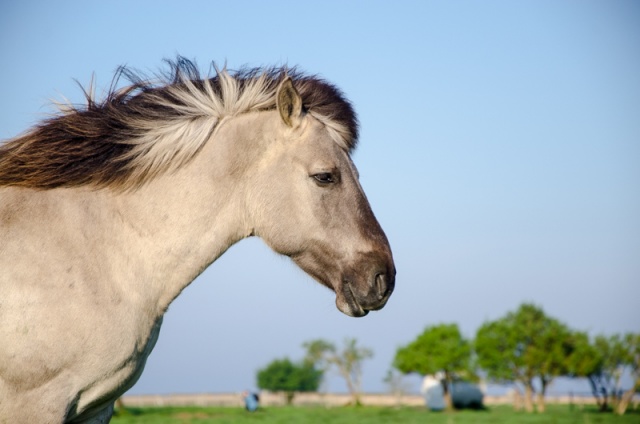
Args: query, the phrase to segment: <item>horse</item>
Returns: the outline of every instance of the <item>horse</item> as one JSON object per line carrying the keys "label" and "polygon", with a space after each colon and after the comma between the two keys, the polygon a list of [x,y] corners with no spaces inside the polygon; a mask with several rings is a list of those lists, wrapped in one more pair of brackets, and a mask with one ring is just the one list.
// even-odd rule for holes
{"label": "horse", "polygon": [[100,101],[91,86],[84,90],[86,105],[61,104],[58,111],[23,134],[0,144],[0,423],[107,423],[112,417],[114,401],[137,381],[158,337],[164,313],[181,291],[233,244],[249,236],[259,237],[274,251],[289,258],[313,278],[334,292],[337,310],[357,318],[384,307],[394,288],[396,272],[389,243],[365,196],[351,154],[358,140],[358,121],[352,106],[339,89],[321,78],[289,67],[247,68],[236,71],[216,68],[203,76],[194,62],[178,56],[165,70],[150,77],[122,66]]}

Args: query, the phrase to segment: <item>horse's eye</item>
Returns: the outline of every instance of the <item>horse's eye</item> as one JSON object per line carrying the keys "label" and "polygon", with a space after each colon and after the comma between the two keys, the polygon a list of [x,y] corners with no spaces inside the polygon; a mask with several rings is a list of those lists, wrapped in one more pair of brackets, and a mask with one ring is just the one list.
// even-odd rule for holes
{"label": "horse's eye", "polygon": [[312,176],[316,181],[318,183],[321,185],[327,185],[336,182],[334,177],[332,173],[326,172],[322,172],[324,173],[320,173],[312,175]]}

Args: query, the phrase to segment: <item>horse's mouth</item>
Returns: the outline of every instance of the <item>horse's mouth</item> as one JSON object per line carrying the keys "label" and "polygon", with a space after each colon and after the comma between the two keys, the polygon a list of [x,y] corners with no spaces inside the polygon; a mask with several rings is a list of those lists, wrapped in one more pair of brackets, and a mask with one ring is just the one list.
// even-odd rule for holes
{"label": "horse's mouth", "polygon": [[366,316],[369,312],[369,310],[363,308],[358,302],[353,292],[349,281],[343,281],[341,287],[336,292],[336,305],[339,310],[350,317],[361,317]]}
{"label": "horse's mouth", "polygon": [[[336,297],[335,302],[337,309],[346,315],[352,317],[365,317],[369,312],[382,309],[386,304],[393,290],[394,284],[395,270],[392,265],[388,267],[391,271],[379,266],[375,268],[367,263],[361,272],[340,272],[337,267],[319,267],[317,261],[313,261],[314,255],[295,254],[290,256],[294,262],[317,281],[335,292]],[[363,278],[363,275],[368,275],[368,278]]]}

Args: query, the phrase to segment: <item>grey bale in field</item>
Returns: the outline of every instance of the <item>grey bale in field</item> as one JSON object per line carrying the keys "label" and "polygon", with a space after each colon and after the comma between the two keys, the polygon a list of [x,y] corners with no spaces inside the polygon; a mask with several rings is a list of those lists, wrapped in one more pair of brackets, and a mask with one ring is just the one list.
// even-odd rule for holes
{"label": "grey bale in field", "polygon": [[[459,380],[452,383],[450,388],[453,407],[457,409],[479,409],[483,408],[483,394],[477,385],[469,382]],[[443,380],[440,375],[433,376],[428,374],[424,379],[422,384],[421,391],[425,398],[426,406],[433,411],[439,411],[446,409],[446,404],[444,396]]]}

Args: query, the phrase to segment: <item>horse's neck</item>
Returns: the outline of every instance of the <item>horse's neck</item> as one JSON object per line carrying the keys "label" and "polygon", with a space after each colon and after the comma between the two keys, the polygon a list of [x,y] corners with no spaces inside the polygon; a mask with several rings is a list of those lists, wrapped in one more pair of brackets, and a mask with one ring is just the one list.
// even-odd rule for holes
{"label": "horse's neck", "polygon": [[155,196],[149,188],[126,199],[118,198],[115,202],[122,228],[118,229],[119,245],[126,251],[137,278],[125,283],[135,286],[143,292],[147,302],[156,302],[159,311],[163,311],[185,286],[232,244],[242,238],[241,232],[233,230],[231,225],[233,221],[227,212],[202,198],[200,204],[172,189],[160,190]]}
{"label": "horse's neck", "polygon": [[49,271],[47,284],[64,286],[76,283],[90,287],[95,296],[102,296],[109,301],[120,298],[136,303],[136,310],[145,310],[151,317],[161,315],[176,296],[203,270],[233,244],[253,232],[253,224],[247,214],[247,175],[257,174],[251,165],[266,148],[256,137],[255,125],[259,117],[247,115],[223,121],[211,139],[191,161],[175,171],[161,175],[137,189],[123,193],[108,189],[68,188],[43,191],[17,188],[0,188],[0,239],[11,240],[11,244],[0,242],[0,269],[7,267],[11,272],[0,276],[0,283],[21,279],[25,280],[22,285],[32,284],[37,291],[46,275],[30,278],[36,273],[32,257],[24,253],[39,248],[38,263],[44,263]]}
{"label": "horse's neck", "polygon": [[[242,215],[242,198],[231,190],[200,175],[199,180],[190,169],[169,176],[159,178],[136,192],[115,197],[114,201],[121,217],[124,247],[132,255],[138,257],[138,270],[146,270],[145,282],[147,294],[153,294],[147,301],[157,302],[158,310],[163,312],[174,298],[207,266],[233,244],[248,235],[252,230],[244,226]],[[130,284],[140,284],[139,280]]]}
{"label": "horse's neck", "polygon": [[[239,133],[238,128],[247,128],[249,121],[257,118],[249,116],[225,123],[215,136],[191,162],[178,171],[159,177],[136,191],[114,195],[112,200],[117,212],[123,239],[120,243],[129,253],[139,261],[136,272],[145,271],[144,289],[155,296],[159,310],[163,312],[172,300],[208,265],[216,259],[233,244],[252,233],[251,223],[246,214],[246,170],[256,158],[249,153],[263,150],[254,145],[257,140],[248,140]],[[137,286],[141,281],[133,281]]]}

